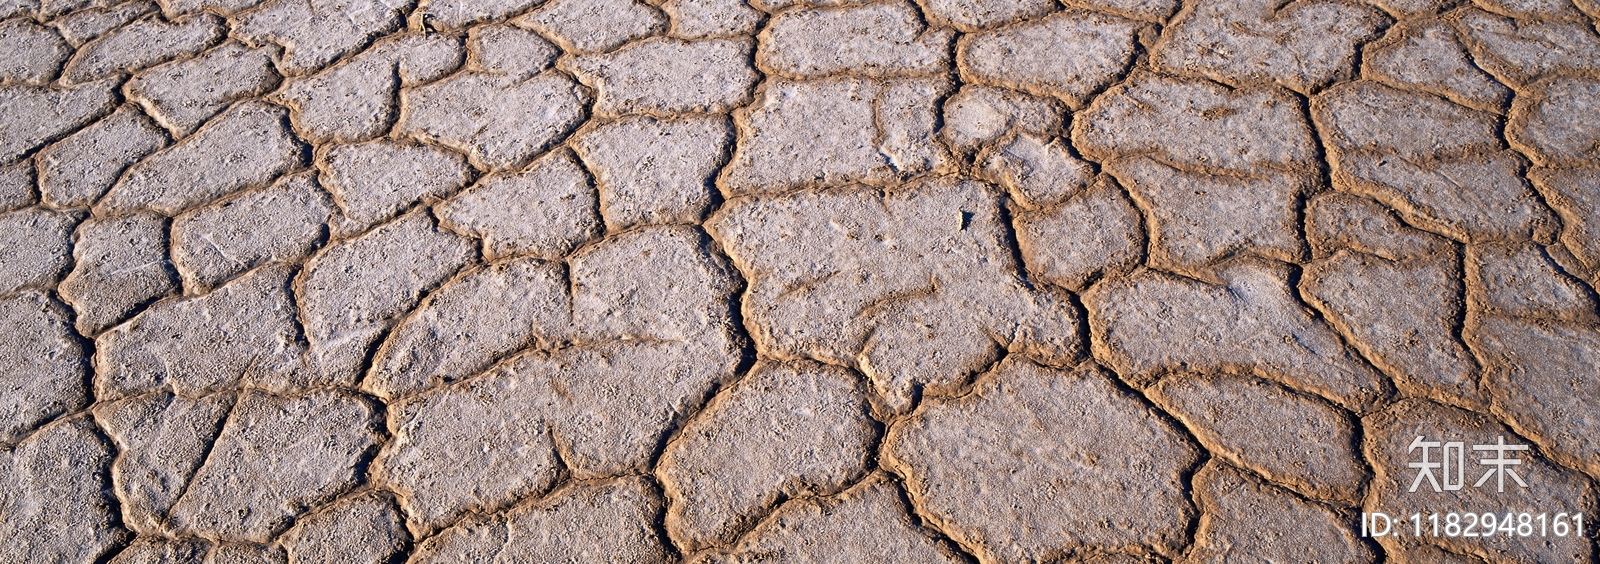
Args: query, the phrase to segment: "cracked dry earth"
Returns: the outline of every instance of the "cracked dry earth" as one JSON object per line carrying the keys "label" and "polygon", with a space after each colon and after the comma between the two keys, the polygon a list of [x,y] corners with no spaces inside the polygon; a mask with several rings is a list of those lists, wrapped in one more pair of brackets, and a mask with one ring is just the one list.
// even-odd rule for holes
{"label": "cracked dry earth", "polygon": [[[1585,0],[884,0],[0,0],[0,514],[0,562],[1415,562],[1595,562],[1589,538],[1360,538],[1357,514],[1368,510],[1597,511],[1600,432],[1600,4]],[[1503,437],[1528,446],[1525,489],[1407,493],[1407,445],[1417,435],[1476,444]]]}

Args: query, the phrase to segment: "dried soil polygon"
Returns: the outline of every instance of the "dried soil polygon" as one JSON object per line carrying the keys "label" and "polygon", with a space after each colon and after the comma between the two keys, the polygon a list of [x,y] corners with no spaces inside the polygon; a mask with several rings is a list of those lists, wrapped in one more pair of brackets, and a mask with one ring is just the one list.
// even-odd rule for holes
{"label": "dried soil polygon", "polygon": [[1280,488],[1267,484],[1213,460],[1192,477],[1203,513],[1196,531],[1196,543],[1180,562],[1284,562],[1302,559],[1315,553],[1315,558],[1354,564],[1375,562],[1378,555],[1351,531],[1346,518],[1327,507],[1304,500]]}
{"label": "dried soil polygon", "polygon": [[0,480],[7,484],[28,486],[0,488],[0,514],[7,516],[0,524],[0,560],[19,562],[39,562],[94,561],[130,536],[119,527],[115,501],[109,493],[110,481],[108,469],[117,453],[85,416],[48,426],[17,445],[0,450]]}
{"label": "dried soil polygon", "polygon": [[145,305],[178,290],[178,279],[167,254],[167,219],[153,214],[143,213],[107,219],[92,218],[79,225],[75,235],[74,268],[59,285],[61,296],[77,311],[76,327],[83,335],[94,335],[124,320]]}
{"label": "dried soil polygon", "polygon": [[1506,131],[1508,140],[1538,162],[1547,166],[1591,166],[1600,161],[1600,117],[1600,79],[1573,77],[1555,79],[1535,85],[1530,95],[1518,98]]}
{"label": "dried soil polygon", "polygon": [[124,524],[134,531],[146,535],[159,535],[166,529],[170,512],[209,453],[236,399],[234,393],[221,393],[194,398],[178,396],[162,391],[97,405],[92,410],[97,421],[122,454],[110,468],[116,493],[121,505]]}
{"label": "dried soil polygon", "polygon": [[943,79],[900,79],[886,84],[846,77],[812,81],[771,80],[764,84],[755,103],[734,115],[741,138],[718,184],[730,196],[768,192],[780,192],[804,186],[833,186],[859,182],[881,185],[927,172],[942,170],[951,163],[936,139],[938,99],[950,88]]}
{"label": "dried soil polygon", "polygon": [[960,562],[945,545],[932,539],[925,530],[911,520],[908,507],[896,485],[883,474],[877,474],[834,496],[804,499],[786,504],[774,511],[771,517],[748,535],[733,549],[711,554],[695,562],[702,564],[802,563],[822,561],[848,555],[860,561],[877,562]]}
{"label": "dried soil polygon", "polygon": [[1444,23],[1430,20],[1404,25],[1388,39],[1375,43],[1364,51],[1364,69],[1372,76],[1398,86],[1416,89],[1448,98],[1457,103],[1483,111],[1499,111],[1510,99],[1512,91],[1478,68],[1452,28]]}
{"label": "dried soil polygon", "polygon": [[1344,251],[1308,266],[1300,286],[1306,298],[1326,315],[1330,324],[1339,329],[1364,356],[1392,377],[1399,389],[1411,396],[1435,398],[1450,404],[1481,407],[1485,401],[1477,385],[1477,368],[1467,350],[1455,339],[1456,325],[1466,306],[1462,301],[1462,281],[1458,279],[1453,248],[1431,256],[1395,260]]}
{"label": "dried soil polygon", "polygon": [[1591,431],[1599,420],[1600,404],[1593,392],[1600,383],[1592,367],[1600,360],[1600,336],[1591,325],[1584,326],[1556,323],[1543,323],[1489,316],[1468,332],[1469,341],[1483,356],[1486,367],[1484,385],[1498,412],[1519,431],[1538,443],[1550,459],[1593,475],[1600,472],[1600,442]]}
{"label": "dried soil polygon", "polygon": [[670,17],[670,31],[672,36],[688,39],[698,39],[753,34],[765,16],[742,0],[666,0],[659,6]]}
{"label": "dried soil polygon", "polygon": [[86,386],[88,362],[85,349],[72,332],[67,308],[40,291],[25,291],[0,300],[0,360],[0,384],[7,392],[0,400],[0,443],[23,440],[34,428],[52,419],[83,407],[91,399]]}
{"label": "dried soil polygon", "polygon": [[136,72],[163,62],[182,57],[188,57],[222,41],[227,32],[224,20],[214,15],[202,14],[168,22],[154,17],[147,17],[111,31],[80,47],[63,69],[60,80],[67,84],[81,84],[125,73]]}
{"label": "dried soil polygon", "polygon": [[542,0],[436,0],[428,3],[420,15],[431,29],[458,30],[477,23],[496,22],[526,11],[542,3]]}
{"label": "dried soil polygon", "polygon": [[1064,139],[1043,139],[1026,134],[1017,134],[1002,142],[980,159],[982,163],[978,175],[1005,188],[1010,196],[1024,207],[1039,207],[1056,205],[1075,195],[1088,186],[1094,177],[1094,167],[1071,153]]}
{"label": "dried soil polygon", "polygon": [[982,558],[1009,561],[1056,559],[1072,551],[1101,552],[1146,549],[1173,556],[1186,543],[1185,532],[1196,514],[1185,493],[1184,476],[1198,460],[1197,452],[1178,430],[1135,397],[1120,390],[1104,372],[1091,365],[1068,371],[1048,369],[1014,359],[1002,362],[969,396],[929,402],[909,418],[893,426],[885,440],[884,462],[905,476],[908,492],[927,520]]}
{"label": "dried soil polygon", "polygon": [[519,562],[553,562],[568,559],[572,561],[644,564],[664,564],[672,561],[668,545],[658,534],[655,525],[662,511],[659,493],[645,479],[623,478],[608,482],[574,485],[537,502],[515,508],[500,516],[471,519],[422,544],[414,561],[427,564],[451,562],[481,562],[499,558]]}
{"label": "dried soil polygon", "polygon": [[665,524],[675,542],[692,550],[732,542],[781,499],[813,493],[829,494],[841,490],[864,475],[876,432],[868,413],[866,397],[857,376],[844,369],[813,363],[759,365],[708,405],[664,451],[657,471],[664,484],[669,502]]}
{"label": "dried soil polygon", "polygon": [[1156,47],[1152,60],[1157,69],[1183,74],[1196,74],[1235,86],[1271,82],[1307,94],[1352,75],[1359,45],[1379,36],[1379,30],[1390,22],[1380,11],[1359,4],[1322,0],[1282,3],[1265,0],[1233,1],[1205,0],[1185,6],[1163,34],[1163,41]]}
{"label": "dried soil polygon", "polygon": [[[371,139],[383,134],[398,117],[400,104],[398,93],[402,86],[412,86],[437,80],[459,67],[465,59],[465,49],[457,42],[443,36],[408,35],[376,41],[374,46],[314,75],[287,79],[282,89],[272,96],[290,107],[295,131],[313,144],[331,141],[354,142]],[[528,55],[526,59],[537,60],[536,55]]]}
{"label": "dried soil polygon", "polygon": [[1357,81],[1337,85],[1312,98],[1311,112],[1323,137],[1335,149],[1330,160],[1336,169],[1342,153],[1366,150],[1394,154],[1413,159],[1499,149],[1503,147],[1497,139],[1495,117],[1454,104],[1441,97],[1405,91],[1370,81]]}
{"label": "dried soil polygon", "polygon": [[518,18],[514,23],[534,28],[549,37],[569,53],[595,53],[613,50],[633,40],[666,31],[667,21],[654,7],[632,0],[551,0],[525,16]]}
{"label": "dried soil polygon", "polygon": [[1140,386],[1168,371],[1251,373],[1298,390],[1314,393],[1357,412],[1367,411],[1386,394],[1385,380],[1335,333],[1302,307],[1289,286],[1285,266],[1254,260],[1231,262],[1216,272],[1222,283],[1215,285],[1152,271],[1098,285],[1083,296],[1095,342],[1095,357]]}
{"label": "dried soil polygon", "polygon": [[465,160],[457,153],[429,145],[399,143],[383,140],[350,145],[334,145],[320,156],[318,164],[322,172],[319,176],[320,183],[329,190],[342,213],[338,231],[357,233],[396,216],[420,201],[444,199],[458,191],[470,181],[472,172]]}
{"label": "dried soil polygon", "polygon": [[955,34],[949,29],[930,29],[922,22],[916,7],[907,0],[890,0],[854,7],[789,10],[774,16],[765,28],[756,56],[766,69],[779,75],[797,78],[817,78],[841,74],[876,77],[937,75],[950,70],[951,43]]}
{"label": "dried soil polygon", "polygon": [[390,562],[408,546],[411,539],[395,501],[389,496],[381,494],[366,494],[337,502],[313,514],[298,518],[294,527],[280,539],[293,562],[311,564],[382,564]]}
{"label": "dried soil polygon", "polygon": [[1343,248],[1396,261],[1436,258],[1454,252],[1454,246],[1445,238],[1415,229],[1401,222],[1389,209],[1370,199],[1342,192],[1330,192],[1315,196],[1307,203],[1305,212],[1307,237],[1315,255],[1325,257]]}
{"label": "dried soil polygon", "polygon": [[[303,165],[306,155],[304,149],[288,127],[287,112],[282,108],[255,101],[238,104],[212,120],[194,134],[130,167],[110,192],[96,204],[95,211],[101,215],[147,210],[175,214],[244,188],[267,185],[280,174]],[[227,162],[230,166],[215,168],[218,162]]]}
{"label": "dried soil polygon", "polygon": [[1127,69],[1133,55],[1139,23],[1092,11],[1070,9],[1035,20],[996,30],[975,33],[962,37],[956,51],[963,79],[974,84],[1010,87],[1040,96],[1055,96],[1075,108],[1087,103],[1090,96],[1109,85]]}
{"label": "dried soil polygon", "polygon": [[24,155],[77,129],[111,112],[114,108],[115,81],[100,81],[63,89],[48,89],[24,85],[0,86],[0,105],[7,109],[0,116],[0,165],[10,165]]}
{"label": "dried soil polygon", "polygon": [[[425,292],[437,287],[475,257],[474,248],[467,240],[436,228],[425,212],[417,211],[356,237],[330,244],[306,265],[296,284],[296,294],[310,345],[311,365],[333,382],[355,383],[358,369],[367,358],[373,345],[400,317],[415,306]],[[388,268],[390,260],[408,267],[403,269]]]}
{"label": "dried soil polygon", "polygon": [[1299,201],[1314,186],[1314,178],[1308,174],[1261,169],[1254,175],[1223,175],[1186,171],[1147,157],[1134,157],[1109,162],[1106,168],[1129,192],[1145,213],[1150,234],[1149,263],[1153,266],[1204,276],[1211,264],[1223,258],[1247,254],[1287,261],[1297,260],[1306,253],[1299,235]]}
{"label": "dried soil polygon", "polygon": [[187,395],[234,388],[247,384],[272,389],[302,389],[331,383],[303,372],[300,359],[305,347],[296,322],[295,304],[289,295],[291,268],[278,264],[256,269],[203,296],[159,301],[127,322],[96,336],[95,383],[98,398],[111,399],[166,389]]}
{"label": "dried soil polygon", "polygon": [[163,11],[168,17],[185,15],[207,11],[227,16],[255,6],[261,4],[263,0],[163,0]]}
{"label": "dried soil polygon", "polygon": [[[571,319],[566,272],[558,265],[535,259],[521,258],[498,263],[454,280],[429,295],[413,314],[399,324],[375,354],[372,368],[363,382],[363,388],[381,397],[406,396],[437,385],[477,374],[510,353],[537,343],[540,338],[553,343],[566,336]],[[494,302],[498,307],[485,307]]]}
{"label": "dried soil polygon", "polygon": [[1355,421],[1346,411],[1249,376],[1176,374],[1168,376],[1146,391],[1149,398],[1183,423],[1217,457],[1239,467],[1246,468],[1279,485],[1316,499],[1350,502],[1359,498],[1367,474],[1357,450]]}
{"label": "dried soil polygon", "polygon": [[712,181],[727,157],[734,135],[732,124],[726,117],[714,116],[664,120],[641,116],[611,122],[580,133],[574,140],[574,145],[588,169],[594,172],[600,210],[608,229],[620,231],[637,225],[696,223],[710,210],[717,195]]}
{"label": "dried soil polygon", "polygon": [[969,153],[1004,137],[1010,132],[1043,138],[1053,135],[1063,128],[1066,122],[1064,112],[1058,102],[1003,88],[976,86],[964,86],[946,100],[942,109],[944,125],[941,134],[958,152]]}
{"label": "dried soil polygon", "polygon": [[436,212],[443,225],[483,239],[485,254],[495,257],[529,254],[549,258],[556,258],[567,254],[581,243],[598,235],[601,228],[597,196],[589,177],[569,151],[559,150],[539,159],[519,173],[493,173],[480,178],[477,183],[436,207]]}
{"label": "dried soil polygon", "polygon": [[28,206],[37,202],[39,196],[36,186],[36,174],[34,163],[30,161],[23,161],[18,163],[0,168],[0,213],[8,212]]}
{"label": "dried soil polygon", "polygon": [[282,47],[282,53],[276,62],[277,70],[288,77],[308,74],[324,68],[337,59],[352,52],[372,38],[399,29],[405,14],[411,10],[411,1],[377,0],[267,0],[264,4],[232,18],[232,35],[253,44],[274,44]]}
{"label": "dried soil polygon", "polygon": [[1457,239],[1472,242],[1531,238],[1544,241],[1554,235],[1554,216],[1541,204],[1521,174],[1526,165],[1517,154],[1503,149],[1494,115],[1468,109],[1432,95],[1407,92],[1369,82],[1354,82],[1332,88],[1312,100],[1312,114],[1331,146],[1329,159],[1335,184],[1375,198],[1395,208],[1407,222]]}
{"label": "dried soil polygon", "polygon": [[204,558],[213,547],[211,543],[200,539],[169,539],[151,535],[137,538],[108,562],[112,564],[202,564]]}
{"label": "dried soil polygon", "polygon": [[869,377],[883,409],[895,412],[907,410],[918,393],[948,393],[995,360],[1001,348],[1051,362],[1068,362],[1078,354],[1078,316],[1061,294],[1024,287],[1017,276],[1018,266],[1003,242],[1009,229],[1002,223],[998,193],[976,182],[934,178],[886,192],[855,188],[729,202],[708,223],[708,227],[749,283],[741,309],[759,349],[779,358],[814,358],[855,366]]}
{"label": "dried soil polygon", "polygon": [[1591,25],[1580,22],[1517,20],[1473,9],[1464,9],[1450,18],[1462,34],[1477,63],[1501,81],[1515,88],[1528,87],[1541,78],[1560,75],[1590,73],[1600,69],[1600,37]]}
{"label": "dried soil polygon", "polygon": [[471,28],[467,42],[471,69],[485,72],[505,75],[520,79],[533,76],[551,67],[561,52],[559,48],[545,39],[536,32],[505,24],[496,24]]}
{"label": "dried soil polygon", "polygon": [[10,19],[0,22],[0,51],[7,54],[5,61],[0,63],[0,82],[42,84],[51,81],[57,74],[62,64],[73,51],[58,32],[24,19]]}
{"label": "dried soil polygon", "polygon": [[511,76],[477,73],[460,73],[445,79],[403,91],[401,95],[403,110],[393,133],[432,141],[465,153],[476,167],[489,170],[504,170],[520,167],[567,135],[586,119],[589,96],[586,90],[564,74],[548,72],[526,80]]}
{"label": "dried soil polygon", "polygon": [[[504,508],[525,496],[547,492],[561,473],[561,466],[546,418],[551,415],[549,393],[536,383],[498,376],[476,379],[426,393],[394,405],[387,410],[394,436],[375,465],[385,482],[397,490],[411,531],[424,537],[471,512],[493,512]],[[473,468],[472,473],[460,473],[462,466]]]}
{"label": "dried soil polygon", "polygon": [[55,19],[51,23],[67,42],[74,47],[81,47],[86,43],[121,27],[158,8],[156,3],[144,0],[134,0],[109,7],[93,7],[79,10]]}
{"label": "dried soil polygon", "polygon": [[1527,239],[1548,240],[1555,230],[1555,217],[1542,203],[1522,175],[1525,164],[1513,151],[1499,151],[1490,153],[1430,161],[1377,152],[1360,152],[1339,156],[1333,176],[1336,182],[1390,205],[1408,222],[1459,240],[1474,242]]}
{"label": "dried soil polygon", "polygon": [[1097,161],[1106,161],[1116,157],[1152,153],[1178,164],[1209,169],[1224,169],[1248,173],[1264,173],[1263,168],[1306,168],[1317,156],[1311,132],[1298,103],[1290,93],[1271,87],[1228,88],[1208,81],[1167,77],[1138,71],[1130,80],[1107,91],[1074,119],[1073,145]]}
{"label": "dried soil polygon", "polygon": [[359,483],[364,465],[378,441],[379,421],[373,408],[364,400],[338,392],[322,391],[299,397],[281,397],[258,392],[245,392],[239,397],[212,449],[172,510],[171,524],[176,532],[234,541],[268,542],[283,531],[305,507],[327,501]]}
{"label": "dried soil polygon", "polygon": [[1529,179],[1540,189],[1541,195],[1560,217],[1563,228],[1560,239],[1566,248],[1589,268],[1600,267],[1600,168],[1592,169],[1536,169],[1528,173]]}
{"label": "dried soil polygon", "polygon": [[693,41],[658,37],[635,42],[610,53],[566,58],[558,64],[598,92],[593,111],[597,115],[611,117],[634,114],[661,116],[689,113],[724,113],[747,103],[759,76],[751,65],[752,44],[748,39],[712,39]]}
{"label": "dried soil polygon", "polygon": [[328,236],[325,224],[335,211],[333,201],[318,185],[312,173],[303,173],[284,177],[267,188],[242,194],[186,213],[173,219],[171,229],[171,258],[189,291],[207,290],[240,273],[269,262],[297,262],[310,254]]}
{"label": "dried soil polygon", "polygon": [[[1489,468],[1470,463],[1475,459],[1493,456],[1492,452],[1471,452],[1474,445],[1531,445],[1510,429],[1485,416],[1417,399],[1405,399],[1363,419],[1363,451],[1375,471],[1362,510],[1381,511],[1386,507],[1476,507],[1488,508],[1535,507],[1592,507],[1596,496],[1587,476],[1550,464],[1535,444],[1532,452],[1506,451],[1506,457],[1522,460],[1513,469],[1531,487],[1523,488],[1506,476],[1504,492],[1499,491],[1494,476],[1479,487],[1473,486]],[[1470,538],[1439,536],[1390,535],[1376,539],[1387,553],[1405,552],[1429,544],[1456,553],[1474,555],[1485,561],[1579,561],[1591,557],[1591,544],[1502,534],[1491,537]],[[1418,461],[1420,453],[1409,449],[1418,436],[1427,441],[1462,443],[1469,461],[1460,477],[1462,489],[1437,491],[1423,478],[1414,492],[1408,490],[1420,473],[1406,465]],[[1445,473],[1441,469],[1433,473],[1441,488],[1457,480],[1455,472]],[[1434,460],[1443,453],[1441,447],[1433,447]]]}
{"label": "dried soil polygon", "polygon": [[25,287],[52,287],[72,266],[72,236],[79,219],[74,214],[54,211],[40,206],[0,214],[0,257],[0,295],[9,294]]}
{"label": "dried soil polygon", "polygon": [[268,51],[260,49],[251,49],[237,42],[229,42],[191,58],[167,63],[140,72],[127,82],[124,90],[130,98],[141,104],[149,114],[179,137],[186,136],[203,122],[225,109],[230,102],[259,95],[275,87],[279,80]]}
{"label": "dried soil polygon", "polygon": [[1563,270],[1541,246],[1527,242],[1495,244],[1469,247],[1465,264],[1469,295],[1479,310],[1509,316],[1535,318],[1551,318],[1592,323],[1597,321],[1596,301],[1592,290]]}
{"label": "dried soil polygon", "polygon": [[105,118],[40,151],[37,161],[39,187],[43,201],[58,207],[90,207],[112,188],[125,169],[168,144],[169,135],[133,106],[123,106]]}
{"label": "dried soil polygon", "polygon": [[1144,238],[1139,213],[1123,193],[1108,179],[1102,179],[1091,189],[1059,205],[1041,209],[1018,212],[1014,219],[1018,249],[1031,277],[1075,291],[1081,291],[1092,282],[1104,277],[1113,277],[1131,270],[1144,256]]}
{"label": "dried soil polygon", "polygon": [[964,32],[972,32],[1004,25],[1045,15],[1057,8],[1050,0],[926,0],[920,3],[927,17],[934,22],[941,25],[952,26]]}

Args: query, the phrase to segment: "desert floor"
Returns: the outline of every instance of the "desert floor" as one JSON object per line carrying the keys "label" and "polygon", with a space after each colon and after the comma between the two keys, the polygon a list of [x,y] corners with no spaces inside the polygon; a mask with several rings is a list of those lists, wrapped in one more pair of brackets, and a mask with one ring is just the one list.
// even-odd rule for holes
{"label": "desert floor", "polygon": [[1600,4],[1588,0],[490,0],[0,0],[0,562],[1596,562],[1593,521],[1600,521]]}

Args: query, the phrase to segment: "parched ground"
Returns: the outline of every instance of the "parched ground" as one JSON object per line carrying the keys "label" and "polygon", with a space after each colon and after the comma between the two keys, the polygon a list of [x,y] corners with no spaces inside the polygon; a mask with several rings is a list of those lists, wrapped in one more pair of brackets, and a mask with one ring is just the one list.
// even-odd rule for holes
{"label": "parched ground", "polygon": [[[0,562],[1338,562],[1594,562],[1600,439],[1600,3],[1578,0],[530,0],[0,0]],[[1587,512],[1584,535],[1360,538],[1361,512]],[[1466,445],[1466,488],[1409,492],[1418,439]],[[1520,444],[1524,487],[1474,487],[1480,444]]]}

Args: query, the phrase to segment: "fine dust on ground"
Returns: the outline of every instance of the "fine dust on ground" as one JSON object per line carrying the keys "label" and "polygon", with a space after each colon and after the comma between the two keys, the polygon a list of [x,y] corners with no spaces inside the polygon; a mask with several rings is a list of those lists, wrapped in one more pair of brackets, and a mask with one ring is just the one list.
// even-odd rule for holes
{"label": "fine dust on ground", "polygon": [[[0,520],[0,562],[1084,562],[1595,562],[1589,538],[1360,538],[1358,513],[1487,508],[1597,513],[1600,446],[1600,5],[1591,0],[48,0],[0,0]],[[1525,444],[1527,489],[1406,492],[1415,438]]]}

